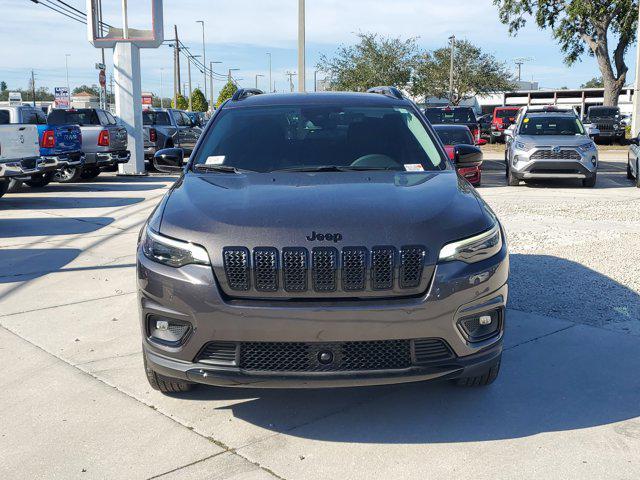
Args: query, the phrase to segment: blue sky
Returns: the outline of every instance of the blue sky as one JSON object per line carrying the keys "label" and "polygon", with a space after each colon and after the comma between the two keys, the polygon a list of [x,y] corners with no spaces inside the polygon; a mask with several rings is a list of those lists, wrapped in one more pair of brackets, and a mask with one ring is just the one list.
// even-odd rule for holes
{"label": "blue sky", "polygon": [[[523,67],[523,80],[536,80],[544,87],[576,87],[599,73],[594,59],[587,56],[570,68],[563,64],[559,48],[548,31],[541,31],[531,24],[515,38],[509,36],[506,27],[500,24],[492,0],[332,0],[307,0],[307,78],[311,89],[314,66],[322,53],[331,54],[342,44],[354,43],[356,32],[377,32],[384,35],[418,38],[419,45],[428,49],[442,47],[453,32],[458,38],[466,38],[511,65],[516,57],[529,57],[533,60]],[[180,38],[197,54],[201,53],[201,27],[195,20],[205,20],[207,59],[223,61],[215,70],[225,73],[228,68],[240,68],[235,74],[243,86],[254,86],[256,74],[268,75],[267,51],[272,53],[274,81],[278,90],[288,88],[285,71],[296,71],[297,0],[245,0],[241,3],[221,0],[165,0],[165,38],[172,38],[174,23],[178,26]],[[36,83],[51,88],[65,85],[65,54],[69,54],[69,73],[71,87],[85,83],[98,83],[94,63],[99,60],[99,52],[88,43],[85,26],[68,19],[28,0],[0,0],[3,19],[0,31],[0,78],[11,87],[26,87],[32,67],[36,74]],[[162,72],[164,96],[170,96],[172,77],[172,50],[164,45],[158,50],[142,50],[143,90],[160,94]],[[130,0],[132,27],[149,24],[150,0]],[[116,11],[121,0],[102,0],[108,22],[118,22],[110,13]],[[69,4],[85,11],[85,0],[64,0]],[[203,83],[202,75],[192,71],[193,86]],[[635,54],[633,48],[626,57],[633,72]],[[111,53],[107,53],[108,74],[111,70]],[[267,89],[266,77],[260,79],[260,87]],[[186,67],[183,61],[183,79],[186,79]]]}

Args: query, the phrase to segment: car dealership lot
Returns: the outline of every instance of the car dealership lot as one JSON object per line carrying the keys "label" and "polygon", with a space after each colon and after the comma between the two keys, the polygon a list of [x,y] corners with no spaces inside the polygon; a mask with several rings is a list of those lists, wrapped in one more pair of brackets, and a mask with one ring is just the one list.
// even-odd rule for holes
{"label": "car dealership lot", "polygon": [[577,183],[548,182],[538,186],[506,187],[501,149],[488,149],[481,192],[507,228],[512,260],[511,293],[503,371],[495,384],[485,389],[463,390],[439,383],[336,390],[224,390],[204,387],[183,396],[165,397],[150,388],[143,374],[135,291],[135,246],[139,228],[174,179],[161,176],[137,179],[104,174],[95,183],[53,184],[40,191],[26,189],[0,199],[0,360],[2,364],[0,410],[4,412],[0,426],[0,478],[146,478],[166,474],[164,478],[266,479],[329,478],[638,478],[640,474],[640,274],[640,192],[625,178],[625,149],[604,150],[596,189],[584,189]]}

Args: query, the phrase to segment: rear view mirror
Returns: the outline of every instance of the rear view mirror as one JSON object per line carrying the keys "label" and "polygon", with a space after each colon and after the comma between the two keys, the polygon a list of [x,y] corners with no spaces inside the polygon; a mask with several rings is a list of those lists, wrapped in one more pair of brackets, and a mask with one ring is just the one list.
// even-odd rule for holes
{"label": "rear view mirror", "polygon": [[459,145],[455,147],[454,154],[454,160],[457,168],[473,167],[478,166],[482,164],[483,158],[483,153],[478,147],[469,145]]}
{"label": "rear view mirror", "polygon": [[174,173],[181,172],[184,167],[183,163],[184,153],[181,148],[167,148],[159,151],[154,155],[153,162],[154,167],[159,171],[165,173]]}

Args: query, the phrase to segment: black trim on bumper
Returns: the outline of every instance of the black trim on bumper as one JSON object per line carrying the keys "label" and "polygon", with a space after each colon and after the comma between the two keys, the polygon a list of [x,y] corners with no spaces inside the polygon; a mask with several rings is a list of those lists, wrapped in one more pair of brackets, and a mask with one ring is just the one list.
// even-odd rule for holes
{"label": "black trim on bumper", "polygon": [[442,362],[399,370],[390,370],[341,372],[275,373],[248,371],[230,367],[217,367],[209,365],[179,362],[146,350],[145,353],[149,367],[162,375],[214,386],[256,388],[324,388],[366,386],[437,380],[453,379],[465,376],[476,376],[497,362],[502,352],[503,344],[501,339],[485,350],[472,355]]}

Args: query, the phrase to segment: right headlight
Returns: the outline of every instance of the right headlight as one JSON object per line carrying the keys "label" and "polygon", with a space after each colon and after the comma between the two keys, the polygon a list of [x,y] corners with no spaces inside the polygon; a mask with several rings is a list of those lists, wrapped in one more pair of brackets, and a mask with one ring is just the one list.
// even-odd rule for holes
{"label": "right headlight", "polygon": [[514,145],[516,149],[521,150],[527,150],[527,147],[525,143],[518,141],[516,141]]}
{"label": "right headlight", "polygon": [[207,252],[203,247],[188,242],[184,242],[161,235],[150,228],[146,226],[141,239],[142,251],[146,257],[155,262],[176,268],[191,264],[210,265],[210,260]]}
{"label": "right headlight", "polygon": [[447,244],[441,249],[439,257],[439,262],[458,260],[468,263],[475,263],[491,257],[497,254],[502,249],[503,241],[500,226],[496,223],[493,228],[476,236],[454,242]]}

